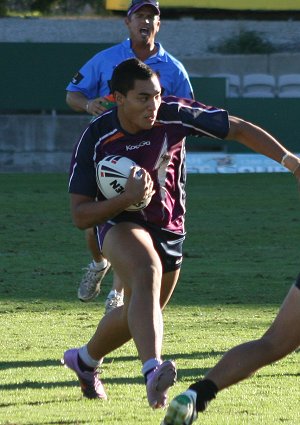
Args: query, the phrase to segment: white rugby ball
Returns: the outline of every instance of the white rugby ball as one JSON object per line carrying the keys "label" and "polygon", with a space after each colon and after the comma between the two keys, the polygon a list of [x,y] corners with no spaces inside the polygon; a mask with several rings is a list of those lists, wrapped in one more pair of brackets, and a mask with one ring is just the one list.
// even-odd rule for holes
{"label": "white rugby ball", "polygon": [[[136,166],[138,167],[136,163],[132,160],[126,157],[121,156],[117,155],[110,155],[101,160],[97,165],[96,172],[96,176],[97,184],[100,190],[105,197],[105,198],[110,199],[124,192],[126,183],[129,175],[132,168]],[[140,202],[132,205],[125,210],[129,211],[137,211],[142,209],[146,207],[151,201],[151,197],[148,197],[147,199]]]}

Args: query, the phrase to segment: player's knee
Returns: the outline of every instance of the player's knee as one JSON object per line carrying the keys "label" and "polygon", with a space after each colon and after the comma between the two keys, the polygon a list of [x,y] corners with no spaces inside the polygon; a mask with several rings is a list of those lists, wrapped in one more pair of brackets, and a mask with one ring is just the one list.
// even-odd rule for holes
{"label": "player's knee", "polygon": [[138,270],[136,270],[134,278],[137,288],[141,290],[145,291],[145,293],[149,292],[153,292],[160,291],[162,276],[162,270],[161,265],[152,264],[148,264],[143,267],[138,267]]}

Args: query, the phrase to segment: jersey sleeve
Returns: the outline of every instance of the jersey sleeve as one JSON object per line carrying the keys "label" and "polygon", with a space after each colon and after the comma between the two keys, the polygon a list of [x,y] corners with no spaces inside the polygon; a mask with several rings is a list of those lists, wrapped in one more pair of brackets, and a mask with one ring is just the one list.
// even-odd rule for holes
{"label": "jersey sleeve", "polygon": [[75,146],[71,160],[69,176],[69,193],[74,193],[96,198],[98,190],[95,175],[95,165],[93,160],[94,150],[94,145],[92,141],[91,127],[88,127],[82,135],[79,141]]}
{"label": "jersey sleeve", "polygon": [[189,126],[191,133],[189,134],[196,136],[205,136],[215,138],[224,139],[228,135],[229,129],[229,120],[227,111],[213,106],[208,106],[196,101],[192,101],[187,104],[185,102],[181,103],[179,111],[182,121],[185,126]]}
{"label": "jersey sleeve", "polygon": [[162,115],[159,113],[159,119],[164,119],[164,114],[167,119],[181,124],[182,128],[184,128],[186,136],[190,135],[199,137],[204,136],[223,139],[228,135],[229,129],[229,120],[227,111],[213,106],[208,106],[197,101],[169,96],[171,97],[164,98],[161,107]]}

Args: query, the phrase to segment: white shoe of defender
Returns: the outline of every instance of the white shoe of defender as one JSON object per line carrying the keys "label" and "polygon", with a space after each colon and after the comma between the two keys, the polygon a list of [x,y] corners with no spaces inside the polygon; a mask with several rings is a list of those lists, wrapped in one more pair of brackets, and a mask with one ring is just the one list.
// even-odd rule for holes
{"label": "white shoe of defender", "polygon": [[109,313],[111,311],[116,308],[121,306],[124,304],[123,297],[123,293],[120,293],[115,290],[110,292],[105,302],[105,314]]}
{"label": "white shoe of defender", "polygon": [[161,425],[191,425],[198,417],[196,409],[196,392],[192,390],[187,390],[187,391],[177,396],[171,401],[164,419]]}
{"label": "white shoe of defender", "polygon": [[106,267],[100,270],[94,269],[93,263],[89,264],[79,286],[78,291],[78,297],[81,301],[86,302],[90,301],[98,296],[100,292],[100,286],[103,279],[106,274],[110,268],[110,264],[108,261]]}

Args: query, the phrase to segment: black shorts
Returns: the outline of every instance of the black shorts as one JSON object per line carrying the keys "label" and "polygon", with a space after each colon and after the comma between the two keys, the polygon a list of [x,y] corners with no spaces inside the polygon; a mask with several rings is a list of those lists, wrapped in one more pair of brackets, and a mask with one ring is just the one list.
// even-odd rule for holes
{"label": "black shorts", "polygon": [[[182,263],[182,256],[183,243],[185,238],[185,234],[179,234],[159,227],[151,223],[136,221],[131,221],[146,229],[151,237],[155,248],[161,260],[163,273],[174,271],[180,268]],[[102,250],[104,238],[108,230],[117,223],[128,221],[129,220],[113,219],[97,228],[98,232],[98,238],[101,250]]]}

